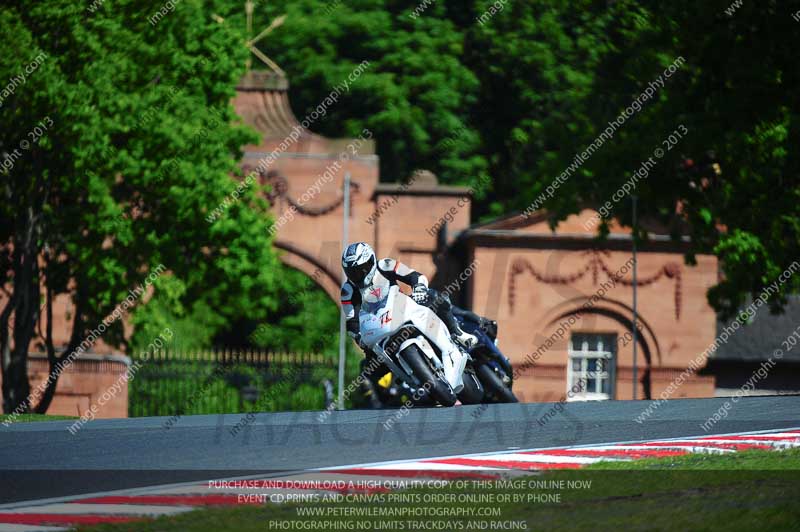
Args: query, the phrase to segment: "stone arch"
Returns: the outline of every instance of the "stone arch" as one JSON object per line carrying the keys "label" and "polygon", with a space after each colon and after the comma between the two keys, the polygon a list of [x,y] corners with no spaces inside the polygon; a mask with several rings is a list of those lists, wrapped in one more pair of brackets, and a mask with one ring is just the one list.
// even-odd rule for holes
{"label": "stone arch", "polygon": [[333,269],[330,264],[325,264],[317,257],[289,243],[276,240],[272,244],[280,250],[279,257],[282,262],[288,266],[292,267],[306,274],[321,287],[338,306],[340,303],[341,275],[338,261]]}

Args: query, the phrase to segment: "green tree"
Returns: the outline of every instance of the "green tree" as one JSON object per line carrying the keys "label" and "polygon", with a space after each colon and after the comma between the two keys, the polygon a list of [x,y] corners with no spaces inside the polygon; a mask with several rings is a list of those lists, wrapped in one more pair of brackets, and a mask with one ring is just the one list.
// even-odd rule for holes
{"label": "green tree", "polygon": [[336,355],[338,348],[339,312],[338,305],[304,273],[287,267],[282,273],[281,304],[278,310],[270,315],[265,323],[259,324],[248,336],[248,342],[256,346],[290,352],[308,353],[315,352]]}
{"label": "green tree", "polygon": [[[479,76],[481,88],[478,105],[474,109],[473,121],[479,127],[495,185],[486,205],[479,206],[479,212],[497,216],[513,210],[524,210],[572,161],[602,129],[595,116],[598,106],[612,115],[611,102],[595,93],[599,67],[615,50],[614,35],[634,20],[637,13],[635,2],[626,1],[610,3],[581,0],[566,2],[554,0],[537,0],[532,2],[505,3],[503,9],[481,22],[481,18],[493,6],[491,1],[477,2],[473,8],[475,16],[467,33],[468,65]],[[560,188],[557,197],[546,206],[558,217],[562,210],[573,211],[581,198],[599,177],[587,164]],[[598,161],[604,154],[598,153],[594,156]]]}
{"label": "green tree", "polygon": [[[687,61],[646,115],[631,124],[628,145],[639,143],[638,150],[629,150],[628,169],[634,166],[633,158],[658,144],[681,123],[690,131],[660,164],[655,178],[650,178],[641,191],[645,211],[674,227],[685,226],[691,236],[692,254],[713,252],[720,257],[723,275],[719,283],[709,291],[709,301],[727,318],[750,297],[755,297],[800,256],[800,171],[797,147],[800,143],[800,98],[797,92],[800,81],[795,51],[800,43],[799,25],[792,17],[791,3],[774,0],[757,3],[746,3],[731,12],[731,2],[721,1],[694,4],[679,2],[643,12],[642,26],[648,29],[626,37],[624,48],[637,56],[620,53],[617,63],[632,87],[639,88],[647,81],[642,64],[663,64],[683,56]],[[788,293],[800,291],[800,277],[795,275],[781,287],[781,293],[770,301],[774,311],[781,308]]]}
{"label": "green tree", "polygon": [[[1,104],[0,151],[12,155],[24,139],[32,142],[2,175],[3,200],[0,209],[2,286],[9,287],[0,316],[0,347],[3,353],[3,394],[5,411],[45,411],[52,400],[60,365],[152,269],[164,264],[164,298],[177,300],[212,333],[243,314],[259,320],[277,306],[275,290],[278,261],[271,247],[267,207],[256,182],[235,193],[238,197],[214,223],[208,223],[204,217],[233,193],[241,146],[256,138],[238,124],[230,102],[246,56],[238,32],[215,22],[200,3],[183,2],[154,26],[148,22],[149,8],[130,0],[115,0],[90,12],[82,3],[55,1],[44,3],[7,2],[0,12],[0,30],[5,37],[0,55],[0,80],[19,75],[40,51],[46,59]],[[51,315],[53,298],[67,293],[75,307],[70,341],[64,354],[56,354],[50,329],[37,331],[42,313]],[[39,337],[47,351],[53,380],[40,399],[31,398],[26,366],[29,343]],[[124,344],[122,319],[111,322],[102,339],[114,345]],[[40,311],[40,285],[45,287],[44,311]],[[37,126],[43,134],[35,140],[27,134]]]}

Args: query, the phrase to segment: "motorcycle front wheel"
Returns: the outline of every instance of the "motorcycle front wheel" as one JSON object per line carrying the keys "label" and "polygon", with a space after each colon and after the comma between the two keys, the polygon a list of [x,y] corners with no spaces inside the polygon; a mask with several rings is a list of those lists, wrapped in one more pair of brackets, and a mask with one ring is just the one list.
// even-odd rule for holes
{"label": "motorcycle front wheel", "polygon": [[429,366],[426,358],[419,350],[416,346],[412,344],[405,348],[400,355],[412,369],[413,373],[428,390],[432,398],[444,406],[450,407],[454,405],[457,399],[455,394],[449,384],[444,380],[443,376],[435,375],[433,370]]}
{"label": "motorcycle front wheel", "polygon": [[462,404],[478,404],[482,402],[484,398],[485,392],[484,388],[475,373],[474,369],[468,366],[463,375],[463,379],[464,387],[457,395]]}

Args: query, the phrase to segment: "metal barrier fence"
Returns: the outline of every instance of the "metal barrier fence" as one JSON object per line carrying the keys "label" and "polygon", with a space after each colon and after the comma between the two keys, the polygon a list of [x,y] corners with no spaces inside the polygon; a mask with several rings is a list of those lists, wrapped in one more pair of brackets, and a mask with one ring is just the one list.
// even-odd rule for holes
{"label": "metal barrier fence", "polygon": [[254,411],[309,410],[325,408],[330,400],[330,383],[336,381],[336,360],[316,354],[279,353],[255,350],[220,349],[184,351],[167,349],[132,356],[131,376],[129,380],[129,417],[200,414],[235,413]]}

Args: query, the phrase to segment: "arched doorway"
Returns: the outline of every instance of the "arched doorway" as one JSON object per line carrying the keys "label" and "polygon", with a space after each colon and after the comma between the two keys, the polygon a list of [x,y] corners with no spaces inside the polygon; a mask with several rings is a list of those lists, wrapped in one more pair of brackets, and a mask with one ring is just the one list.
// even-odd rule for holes
{"label": "arched doorway", "polygon": [[[628,396],[628,389],[619,389],[626,384],[620,380],[632,380],[633,343],[633,309],[626,304],[612,299],[605,299],[592,303],[589,297],[576,297],[551,309],[546,316],[546,330],[565,325],[569,332],[567,339],[567,389],[571,386],[570,378],[579,375],[591,374],[591,378],[604,378],[606,373],[614,376],[614,390],[607,395],[613,397]],[[638,330],[636,340],[638,351],[637,362],[641,371],[637,379],[641,387],[642,397],[649,400],[652,396],[651,368],[655,359],[660,366],[662,359],[661,347],[649,321],[638,314],[637,318]],[[598,382],[597,390],[601,390],[603,386]],[[600,360],[608,360],[607,366]],[[586,398],[601,398],[590,396]]]}
{"label": "arched doorway", "polygon": [[[327,293],[332,300],[338,304],[342,278],[340,265],[337,259],[332,265],[331,255],[333,250],[323,250],[319,255],[315,256],[288,242],[276,240],[273,244],[279,251],[279,258],[283,263],[304,273],[308,276]],[[330,247],[335,248],[336,254],[332,256],[338,257],[340,244],[336,242]],[[328,263],[323,262],[322,257],[328,257]]]}

